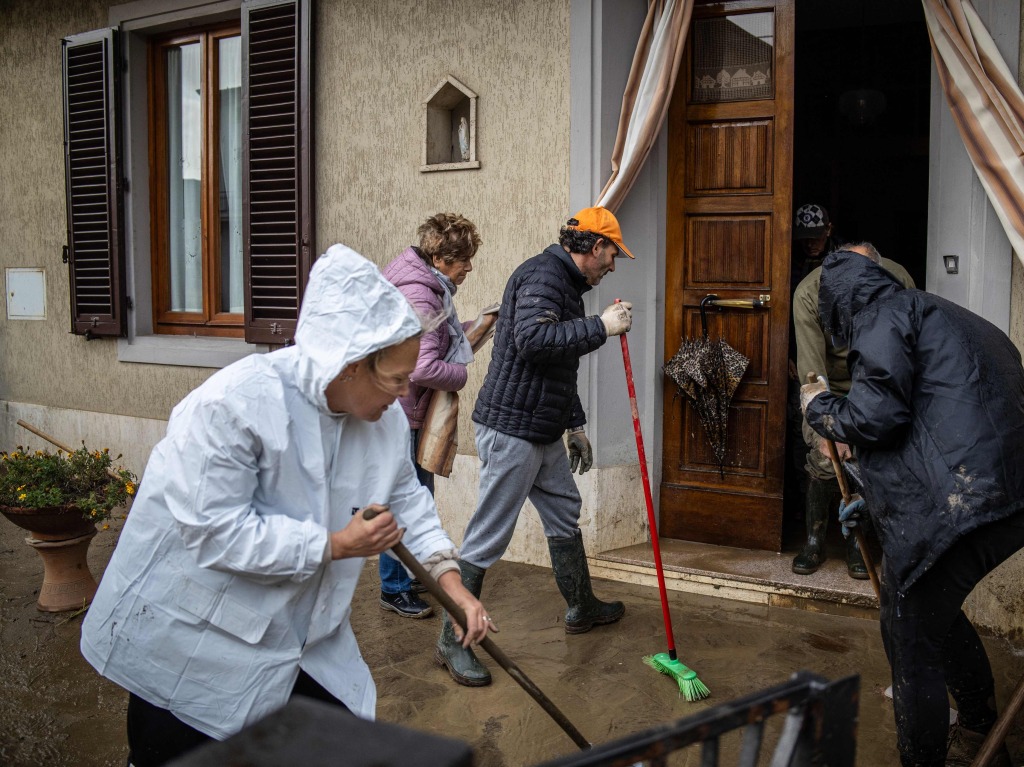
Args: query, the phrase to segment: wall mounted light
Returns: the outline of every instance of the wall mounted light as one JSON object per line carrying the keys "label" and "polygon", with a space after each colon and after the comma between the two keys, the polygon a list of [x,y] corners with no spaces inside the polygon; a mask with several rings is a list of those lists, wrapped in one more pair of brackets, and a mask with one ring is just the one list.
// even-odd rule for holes
{"label": "wall mounted light", "polygon": [[958,274],[959,260],[959,255],[944,255],[943,258],[945,270],[947,274]]}

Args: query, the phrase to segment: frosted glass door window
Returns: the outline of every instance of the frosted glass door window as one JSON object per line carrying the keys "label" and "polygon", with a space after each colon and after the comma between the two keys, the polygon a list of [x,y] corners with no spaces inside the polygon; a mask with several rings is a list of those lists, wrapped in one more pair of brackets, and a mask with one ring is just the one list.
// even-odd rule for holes
{"label": "frosted glass door window", "polygon": [[771,98],[773,94],[774,13],[770,11],[694,20],[692,36],[692,69],[691,102],[717,102]]}

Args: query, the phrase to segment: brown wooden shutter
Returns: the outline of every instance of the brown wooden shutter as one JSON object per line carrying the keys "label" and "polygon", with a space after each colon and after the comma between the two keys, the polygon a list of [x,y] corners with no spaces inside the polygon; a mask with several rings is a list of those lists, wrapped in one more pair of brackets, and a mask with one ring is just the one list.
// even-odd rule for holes
{"label": "brown wooden shutter", "polygon": [[246,0],[242,7],[243,69],[242,113],[243,125],[243,247],[245,278],[248,293],[245,310],[245,333],[248,343],[284,344],[293,339],[304,289],[313,260],[314,234],[312,103],[310,92],[312,61],[310,0]]}
{"label": "brown wooden shutter", "polygon": [[68,246],[66,259],[69,264],[72,332],[89,338],[101,336],[125,336],[127,306],[123,238],[123,210],[120,145],[120,60],[116,29],[105,29],[71,36],[63,40],[64,129]]}

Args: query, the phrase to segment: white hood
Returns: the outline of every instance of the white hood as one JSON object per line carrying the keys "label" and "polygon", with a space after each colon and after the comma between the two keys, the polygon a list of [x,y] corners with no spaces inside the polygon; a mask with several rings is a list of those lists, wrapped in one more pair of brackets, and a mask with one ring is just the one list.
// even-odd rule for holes
{"label": "white hood", "polygon": [[402,293],[383,277],[378,267],[345,245],[335,244],[317,260],[312,269],[299,317],[295,340],[299,358],[298,384],[302,391],[322,412],[328,412],[325,393],[326,387],[349,364],[364,358],[377,350],[397,344],[422,332],[421,320]]}

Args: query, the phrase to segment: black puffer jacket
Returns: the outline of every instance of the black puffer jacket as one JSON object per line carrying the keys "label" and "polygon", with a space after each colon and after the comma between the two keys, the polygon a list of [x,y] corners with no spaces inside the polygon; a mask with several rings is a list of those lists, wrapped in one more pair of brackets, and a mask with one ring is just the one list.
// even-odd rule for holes
{"label": "black puffer jacket", "polygon": [[560,245],[554,244],[538,255],[524,262],[512,274],[506,286],[496,327],[491,361],[473,413],[473,420],[506,434],[537,443],[550,443],[560,438],[567,428],[581,426],[587,422],[576,389],[579,358],[603,345],[607,337],[603,323],[598,316],[585,317],[582,296],[589,288],[582,273]]}
{"label": "black puffer jacket", "polygon": [[819,394],[807,408],[807,422],[822,436],[855,446],[864,481],[864,495],[886,556],[902,592],[911,586],[956,540],[977,527],[1011,516],[1024,508],[1024,378],[1020,354],[1004,333],[986,320],[949,301],[915,289],[903,289],[884,270],[860,254],[840,252],[829,256],[823,266],[819,304],[822,323],[836,337],[849,340],[848,362],[853,381],[848,397]]}

